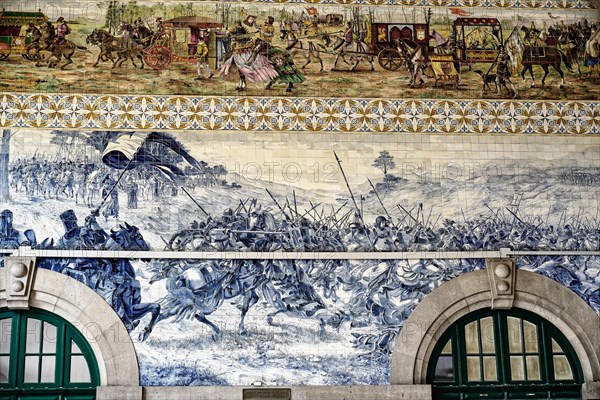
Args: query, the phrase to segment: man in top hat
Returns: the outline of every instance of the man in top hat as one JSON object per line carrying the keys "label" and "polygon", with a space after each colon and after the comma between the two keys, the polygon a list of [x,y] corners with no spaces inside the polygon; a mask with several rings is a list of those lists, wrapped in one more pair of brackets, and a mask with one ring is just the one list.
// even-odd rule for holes
{"label": "man in top hat", "polygon": [[35,235],[32,230],[27,230],[24,234],[13,228],[13,212],[5,208],[0,214],[0,248],[17,248],[21,246],[35,245]]}

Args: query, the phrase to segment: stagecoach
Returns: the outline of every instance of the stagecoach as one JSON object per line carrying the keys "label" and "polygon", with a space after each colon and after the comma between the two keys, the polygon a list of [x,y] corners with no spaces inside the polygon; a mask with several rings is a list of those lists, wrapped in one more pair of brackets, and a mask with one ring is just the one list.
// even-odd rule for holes
{"label": "stagecoach", "polygon": [[48,19],[42,11],[34,12],[6,11],[3,9],[0,13],[0,60],[6,60],[11,53],[18,54],[24,54],[27,50],[27,46],[31,43],[31,38],[21,34],[22,28],[30,23],[38,26],[46,22]]}
{"label": "stagecoach", "polygon": [[453,28],[457,46],[457,57],[462,64],[469,65],[476,63],[492,63],[496,62],[499,52],[499,48],[503,42],[501,24],[497,18],[459,18],[454,21]]}
{"label": "stagecoach", "polygon": [[164,26],[166,30],[149,39],[152,42],[144,52],[144,61],[152,68],[158,70],[164,70],[174,61],[192,62],[196,61],[195,57],[198,41],[202,40],[200,31],[205,30],[209,31],[209,62],[213,63],[212,67],[216,68],[217,52],[217,35],[215,30],[221,29],[223,25],[219,22],[215,21],[205,17],[195,16],[182,16],[165,21]]}
{"label": "stagecoach", "polygon": [[408,23],[374,23],[370,25],[369,39],[377,56],[379,65],[386,70],[391,71],[397,71],[402,65],[402,56],[398,51],[396,46],[399,41],[405,39],[411,40],[419,45],[429,46],[429,25],[424,23],[406,24]]}

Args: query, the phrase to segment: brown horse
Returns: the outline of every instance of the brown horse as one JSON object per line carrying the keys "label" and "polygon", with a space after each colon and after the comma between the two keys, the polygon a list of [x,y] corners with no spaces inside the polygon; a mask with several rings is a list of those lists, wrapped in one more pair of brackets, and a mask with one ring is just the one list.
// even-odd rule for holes
{"label": "brown horse", "polygon": [[[100,47],[100,52],[96,61],[93,66],[97,67],[100,62],[105,62],[109,60],[113,62],[112,68],[121,67],[124,62],[129,58],[134,67],[138,68],[134,60],[134,56],[140,60],[141,65],[139,68],[144,69],[143,54],[143,45],[138,44],[133,38],[127,37],[115,37],[105,30],[99,29],[94,29],[90,35],[86,38],[86,43]],[[113,52],[117,53],[117,58],[113,57]]]}
{"label": "brown horse", "polygon": [[564,73],[560,66],[563,62],[569,71],[572,71],[572,66],[567,57],[562,51],[555,47],[543,46],[523,46],[523,56],[522,63],[524,67],[521,72],[521,76],[525,81],[525,73],[529,71],[532,81],[531,87],[536,87],[535,78],[533,72],[533,65],[540,65],[544,71],[544,75],[541,81],[541,86],[545,87],[545,80],[549,73],[549,66],[552,66],[559,74],[561,78],[560,89],[564,88]]}
{"label": "brown horse", "polygon": [[26,49],[22,56],[27,60],[39,62],[41,58],[40,53],[48,49],[56,38],[54,27],[50,24],[44,24],[38,28],[32,27],[27,28],[26,32],[32,39],[31,43]]}
{"label": "brown horse", "polygon": [[37,60],[35,66],[37,67],[41,66],[42,61],[46,61],[49,68],[56,67],[60,62],[63,56],[66,60],[65,64],[59,68],[63,71],[68,65],[73,63],[72,57],[76,50],[83,50],[89,53],[89,50],[84,46],[80,46],[65,38],[61,43],[55,43],[54,37],[54,32],[47,26],[42,26],[41,35],[39,42],[40,44],[37,52],[31,57]]}

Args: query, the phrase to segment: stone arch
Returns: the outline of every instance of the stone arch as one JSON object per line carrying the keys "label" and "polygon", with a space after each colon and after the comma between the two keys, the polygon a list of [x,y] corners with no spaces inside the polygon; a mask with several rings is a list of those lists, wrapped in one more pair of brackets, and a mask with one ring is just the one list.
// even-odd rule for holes
{"label": "stone arch", "polygon": [[[485,269],[464,274],[445,283],[424,298],[407,320],[397,339],[392,359],[390,384],[425,384],[426,380],[428,364],[437,341],[446,330],[460,318],[474,311],[491,307],[493,298],[492,285]],[[580,298],[566,287],[551,279],[535,273],[517,269],[516,276],[514,302],[512,306],[530,311],[546,319],[560,330],[571,343],[581,364],[585,382],[600,382],[600,317]]]}
{"label": "stone arch", "polygon": [[[139,371],[136,353],[130,337],[121,319],[102,297],[82,283],[63,274],[35,267],[32,259],[9,257],[5,259],[6,267],[0,270],[0,308],[19,309],[35,308],[45,310],[63,318],[76,327],[90,344],[98,363],[101,386],[139,386]],[[25,271],[26,275],[21,278],[20,273],[15,273],[14,265],[20,268],[29,264]],[[15,284],[15,276],[25,282],[25,289],[14,292],[21,285]]]}

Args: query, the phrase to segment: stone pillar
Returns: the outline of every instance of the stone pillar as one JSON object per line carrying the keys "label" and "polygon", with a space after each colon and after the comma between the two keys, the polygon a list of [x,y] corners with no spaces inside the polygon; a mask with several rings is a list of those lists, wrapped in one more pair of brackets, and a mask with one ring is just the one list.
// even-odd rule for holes
{"label": "stone pillar", "polygon": [[600,400],[600,382],[585,382],[582,386],[582,400]]}
{"label": "stone pillar", "polygon": [[30,298],[32,291],[33,282],[36,269],[34,257],[14,257],[10,256],[5,258],[6,292],[7,308],[14,310],[28,310],[30,307]]}

